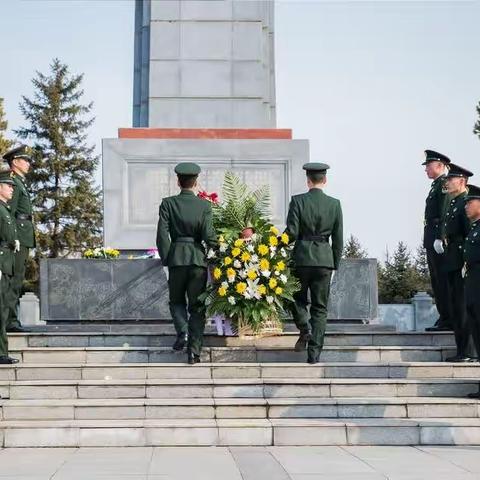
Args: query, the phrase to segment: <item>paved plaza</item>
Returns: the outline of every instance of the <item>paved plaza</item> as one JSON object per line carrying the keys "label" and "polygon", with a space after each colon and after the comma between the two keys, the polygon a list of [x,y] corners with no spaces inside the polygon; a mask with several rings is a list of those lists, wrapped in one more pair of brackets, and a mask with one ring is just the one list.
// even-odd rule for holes
{"label": "paved plaza", "polygon": [[480,447],[330,447],[249,447],[221,448],[217,447],[195,448],[95,448],[69,449],[6,449],[0,451],[0,480],[267,480],[342,480],[346,479],[363,480],[424,480],[428,479],[443,480],[469,480],[480,479]]}

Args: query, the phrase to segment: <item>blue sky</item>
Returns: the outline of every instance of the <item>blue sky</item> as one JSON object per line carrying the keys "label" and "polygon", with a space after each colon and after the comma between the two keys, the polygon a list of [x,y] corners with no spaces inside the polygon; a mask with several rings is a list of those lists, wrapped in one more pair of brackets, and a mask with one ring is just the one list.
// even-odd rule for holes
{"label": "blue sky", "polygon": [[[356,234],[372,256],[383,257],[386,248],[393,249],[398,240],[405,240],[414,250],[421,240],[424,198],[429,187],[421,165],[424,148],[432,148],[451,156],[452,160],[471,169],[480,177],[480,140],[471,133],[476,117],[475,106],[480,100],[480,64],[478,54],[480,42],[480,1],[287,1],[276,3],[276,62],[278,127],[293,129],[295,138],[309,138],[312,160],[327,162],[332,166],[327,192],[343,200],[346,232]],[[131,125],[134,2],[130,0],[52,0],[10,0],[0,5],[0,38],[2,65],[0,76],[0,96],[4,96],[11,129],[23,123],[17,106],[22,94],[31,94],[31,79],[35,70],[46,71],[52,58],[57,57],[68,64],[74,73],[85,72],[85,100],[94,100],[96,120],[90,139],[99,147],[102,137],[115,137],[118,127]],[[480,183],[474,176],[472,183]]]}

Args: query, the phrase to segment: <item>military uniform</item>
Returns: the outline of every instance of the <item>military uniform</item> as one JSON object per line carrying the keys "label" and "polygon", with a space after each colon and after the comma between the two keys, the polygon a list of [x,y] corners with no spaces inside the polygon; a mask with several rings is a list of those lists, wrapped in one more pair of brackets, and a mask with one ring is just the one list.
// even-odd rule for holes
{"label": "military uniform", "polygon": [[[450,361],[465,361],[476,356],[472,340],[467,327],[465,302],[464,281],[462,271],[464,264],[464,246],[465,240],[470,230],[470,222],[465,211],[467,192],[464,192],[450,200],[442,231],[442,236],[445,243],[444,267],[447,274],[449,307],[452,320],[457,348],[457,355],[446,360]],[[459,176],[468,178],[474,174],[452,163],[447,177]]]}
{"label": "military uniform", "polygon": [[[477,352],[480,352],[480,219],[478,219],[471,224],[471,228],[465,240],[464,250],[465,270],[466,268],[465,279],[465,297],[467,316],[467,325],[472,336],[473,342]],[[480,188],[475,186],[470,186],[467,201],[474,200],[480,200]]]}
{"label": "military uniform", "polygon": [[[6,364],[17,363],[17,360],[8,357],[8,341],[6,329],[9,312],[8,304],[6,302],[6,298],[10,289],[12,277],[14,272],[15,256],[14,252],[17,235],[15,223],[10,211],[10,207],[4,201],[0,200],[0,270],[1,274],[0,285],[0,364]],[[10,176],[10,172],[0,172],[0,183],[5,183],[15,185]]]}
{"label": "military uniform", "polygon": [[[431,281],[432,288],[439,317],[435,327],[426,328],[429,330],[445,330],[453,328],[449,310],[447,273],[443,267],[443,256],[435,251],[434,246],[434,242],[441,239],[442,225],[449,202],[449,198],[444,189],[446,176],[445,174],[433,180],[426,202],[425,207],[424,226],[423,245],[426,251],[427,260]],[[444,155],[432,150],[425,150],[426,159],[423,165],[435,161],[439,161],[446,165],[450,164],[450,159]]]}
{"label": "military uniform", "polygon": [[[33,210],[32,204],[26,183],[25,178],[17,173],[13,173],[12,178],[15,184],[14,194],[9,203],[11,210],[11,215],[15,219],[20,246],[19,250],[15,255],[15,267],[10,289],[7,300],[9,311],[9,316],[7,326],[7,331],[23,331],[19,319],[19,302],[25,277],[26,265],[29,254],[29,249],[35,247],[35,239],[34,228],[32,220]],[[22,145],[11,150],[4,155],[4,159],[10,163],[16,158],[21,158],[30,162],[31,158],[28,154],[28,147]]]}
{"label": "military uniform", "polygon": [[[217,238],[212,225],[212,211],[210,203],[196,196],[192,190],[182,189],[178,195],[163,199],[159,209],[159,218],[157,232],[157,245],[160,257],[169,270],[169,292],[170,310],[177,334],[177,341],[188,336],[188,351],[190,364],[198,361],[202,346],[205,323],[205,313],[204,308],[198,298],[206,289],[207,277],[207,263],[203,241],[209,247],[215,247],[217,243]],[[181,163],[175,169],[177,175],[195,176],[201,171],[197,164]],[[183,343],[175,343],[183,348]],[[188,298],[188,310],[186,298]]]}
{"label": "military uniform", "polygon": [[[306,193],[292,197],[289,208],[286,232],[295,243],[292,256],[295,274],[300,281],[301,289],[294,295],[293,317],[297,327],[300,331],[300,338],[296,346],[296,350],[303,350],[303,342],[308,343],[308,363],[317,363],[323,346],[327,320],[327,310],[332,272],[338,268],[343,248],[343,226],[342,211],[340,201],[327,195],[319,188],[312,188]],[[309,172],[327,173],[328,165],[316,163],[308,163],[303,168]],[[308,292],[311,298],[310,315],[308,311]]]}

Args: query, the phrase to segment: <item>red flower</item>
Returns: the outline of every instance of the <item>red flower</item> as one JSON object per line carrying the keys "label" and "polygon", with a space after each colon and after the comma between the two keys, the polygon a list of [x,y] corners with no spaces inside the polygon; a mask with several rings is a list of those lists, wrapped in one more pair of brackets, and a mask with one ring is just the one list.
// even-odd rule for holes
{"label": "red flower", "polygon": [[204,191],[199,191],[197,195],[198,197],[208,201],[212,203],[218,203],[218,194],[214,192],[209,194],[208,192]]}

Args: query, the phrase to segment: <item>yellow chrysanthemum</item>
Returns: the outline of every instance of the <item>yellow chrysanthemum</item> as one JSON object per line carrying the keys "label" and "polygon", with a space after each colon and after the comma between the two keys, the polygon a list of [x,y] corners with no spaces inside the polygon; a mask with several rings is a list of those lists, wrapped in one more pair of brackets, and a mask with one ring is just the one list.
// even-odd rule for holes
{"label": "yellow chrysanthemum", "polygon": [[213,275],[216,280],[220,279],[222,274],[222,270],[218,267],[214,269]]}
{"label": "yellow chrysanthemum", "polygon": [[270,267],[270,262],[266,259],[261,259],[259,264],[261,272],[262,271],[267,271]]}
{"label": "yellow chrysanthemum", "polygon": [[258,276],[255,270],[252,269],[247,272],[247,277],[251,280],[255,280],[257,277]]}
{"label": "yellow chrysanthemum", "polygon": [[234,246],[237,247],[242,247],[244,242],[244,240],[242,239],[237,239],[236,241],[235,239]]}
{"label": "yellow chrysanthemum", "polygon": [[258,288],[258,293],[261,295],[265,295],[267,291],[266,286],[262,284]]}
{"label": "yellow chrysanthemum", "polygon": [[277,287],[275,290],[275,294],[277,295],[281,295],[283,293],[283,289],[281,287]]}
{"label": "yellow chrysanthemum", "polygon": [[275,278],[271,278],[269,281],[269,286],[272,290],[273,289],[276,287],[277,287],[278,282],[277,281]]}
{"label": "yellow chrysanthemum", "polygon": [[249,261],[251,257],[250,253],[247,252],[243,252],[241,256],[241,260],[244,262],[245,262]]}
{"label": "yellow chrysanthemum", "polygon": [[224,265],[227,266],[231,264],[232,262],[232,258],[230,257],[225,257],[224,260]]}
{"label": "yellow chrysanthemum", "polygon": [[262,244],[258,246],[258,253],[263,256],[267,254],[268,254],[269,250],[268,246],[263,244]]}
{"label": "yellow chrysanthemum", "polygon": [[278,235],[279,234],[279,230],[274,226],[273,225],[270,229],[270,232],[274,234],[274,235]]}
{"label": "yellow chrysanthemum", "polygon": [[246,291],[247,287],[247,284],[244,282],[239,282],[238,284],[237,282],[236,289],[237,293],[242,294]]}
{"label": "yellow chrysanthemum", "polygon": [[276,246],[278,245],[278,241],[277,237],[273,236],[270,236],[269,238],[269,242],[270,246]]}
{"label": "yellow chrysanthemum", "polygon": [[227,289],[224,287],[219,287],[218,292],[219,296],[224,297],[226,294],[227,293]]}
{"label": "yellow chrysanthemum", "polygon": [[279,261],[275,266],[275,269],[279,271],[284,271],[286,267],[285,263],[283,261]]}
{"label": "yellow chrysanthemum", "polygon": [[236,273],[234,269],[232,268],[228,268],[226,273],[228,278],[234,278],[236,275]]}
{"label": "yellow chrysanthemum", "polygon": [[232,249],[232,253],[231,251],[233,257],[237,257],[239,256],[241,252],[240,248],[236,247]]}
{"label": "yellow chrysanthemum", "polygon": [[281,239],[282,243],[287,244],[289,243],[289,238],[288,234],[284,233],[281,235]]}

